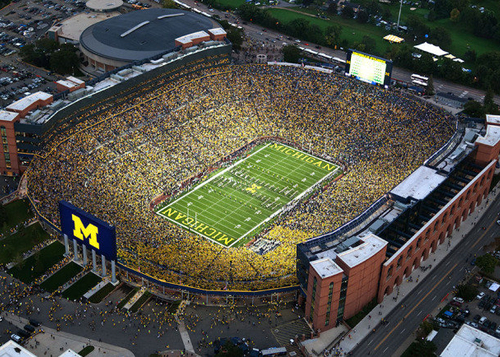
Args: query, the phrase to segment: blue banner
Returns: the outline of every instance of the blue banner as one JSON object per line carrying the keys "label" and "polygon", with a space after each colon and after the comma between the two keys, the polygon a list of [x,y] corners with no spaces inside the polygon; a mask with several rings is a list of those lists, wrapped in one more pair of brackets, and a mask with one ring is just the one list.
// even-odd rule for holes
{"label": "blue banner", "polygon": [[97,218],[65,201],[60,201],[59,205],[60,211],[61,227],[62,233],[67,235],[70,240],[74,239],[80,244],[84,244],[88,248],[95,251],[110,260],[116,260],[117,251],[116,248],[116,236],[115,227]]}

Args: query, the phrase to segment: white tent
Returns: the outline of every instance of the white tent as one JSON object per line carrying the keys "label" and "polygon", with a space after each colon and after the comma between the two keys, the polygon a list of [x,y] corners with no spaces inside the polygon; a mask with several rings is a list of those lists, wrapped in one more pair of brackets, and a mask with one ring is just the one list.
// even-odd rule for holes
{"label": "white tent", "polygon": [[414,46],[417,49],[421,50],[421,51],[429,53],[435,56],[443,56],[448,54],[449,53],[443,50],[438,46],[433,45],[426,42],[422,43],[422,44]]}

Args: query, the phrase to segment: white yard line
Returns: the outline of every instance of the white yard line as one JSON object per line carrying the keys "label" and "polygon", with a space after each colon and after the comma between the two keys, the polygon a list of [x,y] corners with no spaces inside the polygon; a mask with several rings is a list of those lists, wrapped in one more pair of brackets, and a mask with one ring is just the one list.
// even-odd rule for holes
{"label": "white yard line", "polygon": [[250,155],[246,157],[241,159],[232,165],[215,175],[213,177],[199,185],[192,191],[180,197],[176,200],[172,202],[167,206],[164,208],[168,208],[171,204],[172,205],[181,199],[186,197],[213,180],[219,176],[223,174],[237,165],[241,162],[256,154],[262,150],[268,147],[271,143],[270,143],[265,146]]}
{"label": "white yard line", "polygon": [[[269,221],[280,213],[291,204],[298,202],[301,198],[326,179],[336,173],[340,168],[340,166],[309,154],[304,151],[293,148],[285,144],[281,144],[292,149],[303,153],[326,163],[336,166],[336,169],[328,173],[319,180],[310,186],[305,187],[301,193],[293,199],[286,203],[279,209],[263,220],[237,239],[231,244],[227,246],[199,232],[195,231],[193,232],[204,237],[222,246],[227,248],[231,247],[263,224]],[[235,167],[242,163],[254,155],[269,147],[274,142],[271,142],[250,155],[239,160],[232,165],[223,170],[198,186],[192,191],[180,197],[161,210],[157,212],[159,215],[180,226],[186,228],[191,232],[191,228],[187,225],[183,225],[167,216],[162,213],[180,200],[186,198],[208,183]],[[301,165],[286,174],[286,176],[280,175],[286,178],[290,178],[288,175],[307,166],[308,165]],[[273,164],[271,168],[278,167],[280,163],[286,160],[286,156]],[[214,223],[215,225],[227,218],[226,215]],[[232,229],[223,224],[219,224],[231,232]],[[237,212],[244,205],[241,205],[231,212]],[[212,205],[201,211],[200,214],[206,211],[209,208],[214,206]],[[225,199],[223,197],[214,204],[216,205],[221,201]]]}

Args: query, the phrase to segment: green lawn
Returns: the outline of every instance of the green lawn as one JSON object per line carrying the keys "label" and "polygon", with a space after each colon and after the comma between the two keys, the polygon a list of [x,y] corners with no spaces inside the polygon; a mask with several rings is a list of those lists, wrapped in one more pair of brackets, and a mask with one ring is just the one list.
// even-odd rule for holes
{"label": "green lawn", "polygon": [[87,346],[77,353],[81,356],[84,357],[88,355],[92,352],[94,351],[95,347],[93,346]]}
{"label": "green lawn", "polygon": [[246,3],[246,1],[244,0],[216,0],[216,3],[218,3],[223,6],[226,7],[233,9],[235,9],[242,5]]}
{"label": "green lawn", "polygon": [[63,292],[62,296],[71,300],[75,300],[81,297],[88,291],[99,283],[102,279],[98,276],[91,272],[83,277]]}
{"label": "green lawn", "polygon": [[[361,24],[353,19],[345,19],[340,16],[329,14],[325,12],[319,11],[322,15],[328,16],[329,20],[308,16],[307,14],[314,15],[318,14],[318,9],[293,7],[294,12],[287,9],[271,9],[267,10],[276,18],[283,23],[287,23],[297,18],[302,18],[307,20],[311,23],[317,25],[324,30],[333,23],[340,24],[343,28],[341,36],[342,40],[347,40],[350,46],[355,42],[360,42],[363,36],[367,35],[373,38],[376,42],[376,49],[373,53],[383,56],[388,49],[392,46],[398,46],[398,44],[390,44],[382,38],[393,31],[388,31],[382,26],[378,27],[372,24]],[[448,18],[431,22],[426,19],[429,9],[418,8],[412,11],[410,5],[403,5],[401,15],[400,23],[404,26],[409,15],[416,15],[422,18],[425,24],[431,28],[442,27],[446,29],[450,34],[452,42],[445,49],[457,57],[463,57],[466,51],[470,48],[475,50],[478,55],[495,50],[499,50],[499,45],[495,41],[477,37],[472,34],[467,24],[460,23],[454,23]],[[393,4],[380,4],[383,9],[389,8],[392,14],[392,21],[397,22],[399,7],[399,3]],[[484,6],[489,9],[500,9],[500,2],[485,0],[480,6]],[[298,11],[304,14],[295,13],[295,11]],[[363,3],[363,1],[355,1],[359,3]]]}
{"label": "green lawn", "polygon": [[309,9],[293,8],[297,11],[303,12],[304,14],[297,13],[297,12],[284,9],[271,9],[267,10],[277,19],[281,22],[285,24],[297,18],[301,18],[306,20],[313,24],[317,25],[324,31],[333,24],[338,24],[342,26],[341,40],[348,40],[349,45],[351,45],[355,42],[361,42],[364,35],[367,35],[374,39],[376,43],[376,49],[374,54],[383,55],[388,47],[392,45],[382,38],[391,32],[386,30],[382,27],[378,27],[371,24],[361,24],[354,20],[345,19],[339,16],[327,15],[329,16],[329,20],[309,16],[307,13],[314,15],[317,15],[317,10]]}
{"label": "green lawn", "polygon": [[56,241],[12,268],[8,270],[8,273],[13,275],[16,278],[28,284],[46,272],[51,267],[62,260],[65,249],[63,244],[57,241]]}
{"label": "green lawn", "polygon": [[33,217],[33,214],[29,208],[29,201],[26,199],[22,200],[17,200],[10,203],[5,206],[6,213],[7,217],[7,224],[3,227],[1,227],[0,232],[2,233],[9,230],[12,226],[13,227],[19,223],[24,221],[29,218]]}
{"label": "green lawn", "polygon": [[151,293],[146,291],[134,304],[130,309],[131,312],[137,312],[142,305],[151,297]]}
{"label": "green lawn", "polygon": [[68,281],[73,277],[79,273],[83,268],[79,265],[73,262],[70,262],[58,271],[51,276],[40,285],[41,288],[49,292],[53,292],[57,290],[57,288],[61,286]]}
{"label": "green lawn", "polygon": [[34,246],[44,241],[50,237],[43,229],[39,223],[36,223],[15,234],[8,236],[0,241],[0,264],[5,264],[20,258],[23,253],[29,250]]}
{"label": "green lawn", "polygon": [[340,173],[340,167],[291,147],[278,143],[270,142],[256,147],[252,153],[228,167],[220,170],[214,175],[158,211],[159,215],[180,226],[226,247],[241,244],[260,231],[265,224],[278,214],[292,201],[299,200],[314,186],[326,178]]}
{"label": "green lawn", "polygon": [[111,283],[108,283],[102,288],[90,297],[89,300],[92,303],[98,303],[102,301],[106,296],[112,292],[115,288]]}
{"label": "green lawn", "polygon": [[126,297],[125,297],[119,302],[117,306],[119,310],[120,309],[123,308],[130,299],[136,294],[139,289],[140,288],[134,288],[133,290],[128,293]]}

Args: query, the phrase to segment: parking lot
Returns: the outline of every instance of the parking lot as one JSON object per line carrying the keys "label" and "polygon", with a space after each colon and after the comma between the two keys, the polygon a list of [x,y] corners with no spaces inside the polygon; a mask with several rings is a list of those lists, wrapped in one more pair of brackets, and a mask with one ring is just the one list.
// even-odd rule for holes
{"label": "parking lot", "polygon": [[441,328],[446,328],[458,330],[463,323],[467,324],[500,339],[500,287],[495,291],[490,290],[490,288],[494,289],[498,286],[492,285],[497,283],[490,280],[483,279],[479,276],[473,276],[469,282],[476,286],[478,290],[477,296],[471,301],[464,301],[462,298],[456,297],[444,308],[435,320],[435,326]]}

